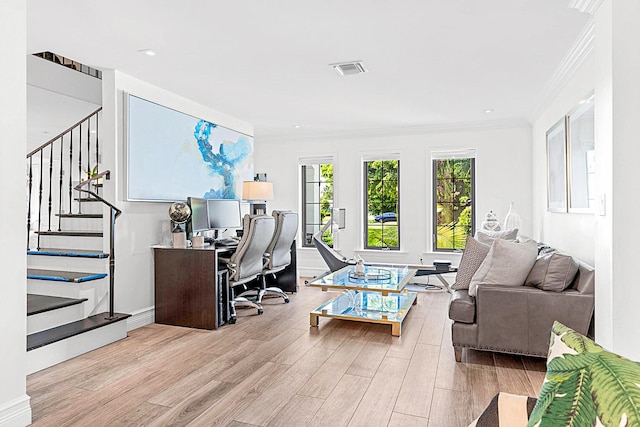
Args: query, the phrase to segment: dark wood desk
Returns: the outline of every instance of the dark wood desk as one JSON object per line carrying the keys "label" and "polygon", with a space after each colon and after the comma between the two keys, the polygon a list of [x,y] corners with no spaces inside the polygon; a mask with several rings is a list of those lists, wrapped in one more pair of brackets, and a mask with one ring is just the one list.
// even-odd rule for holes
{"label": "dark wood desk", "polygon": [[226,269],[220,269],[218,265],[218,255],[222,252],[229,252],[225,249],[208,248],[200,249],[185,249],[165,247],[154,247],[155,301],[155,323],[206,329],[215,329],[228,322],[229,312],[229,302],[228,273]]}

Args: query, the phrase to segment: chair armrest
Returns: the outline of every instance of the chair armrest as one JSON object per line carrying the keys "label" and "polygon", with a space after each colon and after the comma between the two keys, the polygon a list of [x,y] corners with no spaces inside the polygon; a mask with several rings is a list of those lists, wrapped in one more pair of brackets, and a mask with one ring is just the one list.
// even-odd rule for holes
{"label": "chair armrest", "polygon": [[449,307],[449,318],[457,322],[468,323],[474,323],[475,319],[475,313],[476,309],[475,298],[468,295],[468,290],[455,290],[452,295]]}

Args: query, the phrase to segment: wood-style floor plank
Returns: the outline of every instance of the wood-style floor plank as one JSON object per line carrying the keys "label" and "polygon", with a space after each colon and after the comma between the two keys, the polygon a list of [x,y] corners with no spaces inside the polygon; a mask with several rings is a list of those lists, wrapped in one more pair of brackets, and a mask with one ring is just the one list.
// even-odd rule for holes
{"label": "wood-style floor plank", "polygon": [[463,427],[476,418],[497,391],[536,396],[544,378],[544,359],[511,356],[471,350],[463,352],[463,363],[455,363],[451,341],[450,322],[446,316],[449,294],[441,291],[420,292],[418,304],[407,314],[400,337],[393,337],[389,326],[322,318],[319,327],[309,327],[309,312],[335,294],[304,286],[301,281],[299,292],[291,296],[290,305],[276,299],[266,301],[264,314],[259,316],[252,309],[239,310],[238,323],[212,331],[152,324],[129,332],[128,338],[31,375],[27,378],[27,391],[31,398],[33,426],[219,426],[244,427],[269,426],[367,425]]}

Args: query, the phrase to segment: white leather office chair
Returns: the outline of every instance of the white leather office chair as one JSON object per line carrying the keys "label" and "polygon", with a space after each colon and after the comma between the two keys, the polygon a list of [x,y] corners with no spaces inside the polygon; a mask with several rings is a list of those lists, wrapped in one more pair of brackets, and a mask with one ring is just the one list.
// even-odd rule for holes
{"label": "white leather office chair", "polygon": [[274,210],[272,214],[275,220],[276,226],[274,234],[265,254],[265,262],[263,270],[264,290],[264,295],[275,295],[283,298],[286,303],[290,301],[288,296],[278,287],[266,287],[266,274],[275,274],[285,269],[291,262],[291,247],[297,233],[298,225],[298,213],[290,211],[280,211]]}
{"label": "white leather office chair", "polygon": [[259,294],[257,300],[253,301],[248,298],[250,291],[244,292],[237,295],[235,288],[241,286],[246,290],[246,284],[262,275],[264,255],[272,239],[275,228],[275,217],[264,215],[245,215],[243,219],[243,234],[236,250],[230,258],[219,258],[219,262],[225,263],[230,271],[229,278],[231,293],[230,302],[231,314],[230,323],[236,323],[236,313],[235,306],[240,305],[256,308],[259,314],[264,313],[260,302],[261,294]]}

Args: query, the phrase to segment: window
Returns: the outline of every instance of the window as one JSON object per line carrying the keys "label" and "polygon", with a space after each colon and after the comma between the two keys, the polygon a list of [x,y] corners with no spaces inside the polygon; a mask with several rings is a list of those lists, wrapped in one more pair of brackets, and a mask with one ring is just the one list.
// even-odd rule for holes
{"label": "window", "polygon": [[[307,161],[302,166],[302,220],[304,235],[302,246],[307,247],[313,247],[312,238],[326,222],[331,220],[333,204],[333,165],[329,159],[320,159],[313,163]],[[323,241],[332,247],[333,239],[330,228],[322,237]]]}
{"label": "window", "polygon": [[433,227],[435,231],[433,239],[434,251],[451,251],[464,249],[467,236],[474,235],[474,217],[475,179],[474,175],[475,159],[471,157],[464,157],[460,158],[437,158],[433,160]]}
{"label": "window", "polygon": [[365,212],[364,248],[369,249],[384,249],[399,250],[400,245],[399,186],[399,160],[373,160],[364,162]]}

